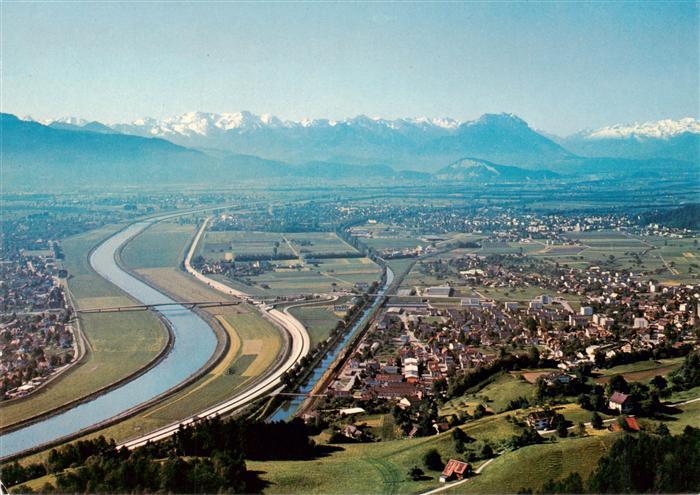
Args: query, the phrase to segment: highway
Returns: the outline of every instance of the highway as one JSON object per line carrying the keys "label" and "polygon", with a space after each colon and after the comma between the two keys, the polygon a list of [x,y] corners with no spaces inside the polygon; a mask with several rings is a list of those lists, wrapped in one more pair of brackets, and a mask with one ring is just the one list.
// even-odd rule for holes
{"label": "highway", "polygon": [[262,302],[257,301],[249,295],[210,278],[193,268],[191,262],[197,246],[209,223],[210,217],[201,226],[192,243],[184,261],[186,271],[203,283],[216,290],[228,295],[245,300],[255,306],[264,317],[283,329],[287,332],[290,340],[290,350],[283,362],[275,369],[268,371],[261,380],[228,400],[187,418],[158,429],[152,432],[124,443],[120,445],[131,449],[143,445],[147,442],[161,440],[174,434],[181,425],[188,425],[198,419],[212,417],[230,413],[242,408],[254,401],[273,392],[278,391],[282,388],[280,377],[310,351],[310,337],[305,327],[289,313],[270,308]]}

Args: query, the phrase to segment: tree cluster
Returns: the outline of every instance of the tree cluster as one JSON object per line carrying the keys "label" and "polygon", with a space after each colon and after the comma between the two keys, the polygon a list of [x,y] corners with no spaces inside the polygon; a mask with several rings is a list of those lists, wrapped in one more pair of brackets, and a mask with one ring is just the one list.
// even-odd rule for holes
{"label": "tree cluster", "polygon": [[[315,444],[309,437],[311,432],[301,420],[297,419],[287,423],[282,422],[270,423],[213,418],[201,420],[187,427],[181,427],[171,438],[132,450],[117,447],[113,440],[107,441],[102,437],[92,440],[79,441],[50,451],[46,464],[33,464],[22,466],[16,462],[2,466],[2,480],[8,486],[15,486],[49,473],[56,474],[55,485],[47,484],[41,492],[80,493],[235,493],[247,491],[247,476],[245,459],[263,460],[278,459],[309,459],[315,455]],[[21,492],[30,491],[26,486],[19,486]]]}

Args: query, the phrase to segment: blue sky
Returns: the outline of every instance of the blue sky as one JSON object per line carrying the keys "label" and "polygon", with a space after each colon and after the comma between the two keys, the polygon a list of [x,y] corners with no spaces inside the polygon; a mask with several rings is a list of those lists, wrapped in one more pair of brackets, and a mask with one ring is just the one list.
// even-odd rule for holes
{"label": "blue sky", "polygon": [[293,119],[322,117],[339,118],[361,114],[391,118],[410,116],[452,117],[466,121],[486,112],[513,112],[535,127],[559,134],[614,123],[698,116],[698,2],[590,3],[575,2],[519,3],[164,3],[7,3],[2,1],[2,111],[42,118],[72,115],[109,122],[128,121],[145,116],[160,118],[193,110],[224,112],[247,110]]}

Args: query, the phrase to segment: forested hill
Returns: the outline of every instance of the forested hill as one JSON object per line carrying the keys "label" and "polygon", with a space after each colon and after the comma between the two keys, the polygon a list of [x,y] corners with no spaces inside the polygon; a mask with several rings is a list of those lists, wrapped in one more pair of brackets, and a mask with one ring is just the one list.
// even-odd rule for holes
{"label": "forested hill", "polygon": [[650,212],[646,213],[641,216],[641,221],[642,225],[657,224],[675,228],[684,228],[696,230],[700,230],[700,203],[698,204],[688,204],[675,209],[657,212]]}

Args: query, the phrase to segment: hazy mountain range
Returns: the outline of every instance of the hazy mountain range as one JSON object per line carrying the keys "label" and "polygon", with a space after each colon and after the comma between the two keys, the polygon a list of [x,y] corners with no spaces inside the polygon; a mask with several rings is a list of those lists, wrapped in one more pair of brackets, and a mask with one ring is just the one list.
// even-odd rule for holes
{"label": "hazy mountain range", "polygon": [[529,127],[526,122],[512,114],[487,114],[474,121],[462,122],[447,118],[419,118],[390,120],[363,116],[337,121],[325,119],[290,121],[267,115],[258,116],[249,112],[221,113],[192,112],[160,120],[145,118],[126,124],[105,125],[72,117],[41,122],[56,127],[77,127],[98,132],[116,132],[144,137],[159,137],[187,147],[222,150],[240,154],[250,154],[265,158],[301,163],[312,160],[352,163],[382,162],[400,168],[433,169],[438,156],[444,163],[462,157],[488,155],[497,162],[541,166],[550,161],[570,158],[575,155],[597,157],[697,159],[700,147],[700,122],[693,118],[611,126],[593,130],[586,130],[567,137],[547,137]]}
{"label": "hazy mountain range", "polygon": [[43,181],[75,181],[86,184],[102,180],[124,183],[145,180],[173,183],[222,181],[271,177],[325,178],[331,179],[366,178],[477,181],[549,180],[560,177],[600,175],[618,177],[673,173],[697,175],[700,162],[700,122],[691,118],[625,126],[619,125],[583,132],[564,138],[546,136],[513,114],[488,114],[469,122],[426,118],[387,120],[361,116],[340,121],[325,120],[285,121],[269,115],[257,116],[247,112],[224,114],[194,112],[163,120],[144,119],[128,124],[106,124],[73,118],[59,119],[40,123],[2,114],[3,174],[5,183],[12,184],[28,180],[28,175]]}

